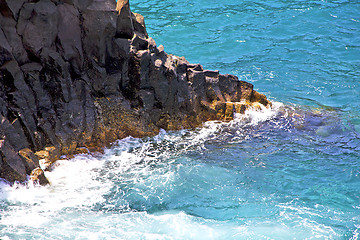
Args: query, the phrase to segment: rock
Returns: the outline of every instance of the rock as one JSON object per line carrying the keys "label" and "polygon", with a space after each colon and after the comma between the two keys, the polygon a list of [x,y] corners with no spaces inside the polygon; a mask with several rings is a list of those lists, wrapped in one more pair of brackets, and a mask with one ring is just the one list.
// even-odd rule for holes
{"label": "rock", "polygon": [[158,47],[159,55],[164,52],[164,47],[165,46],[161,45]]}
{"label": "rock", "polygon": [[35,152],[35,155],[40,159],[45,159],[49,158],[50,155],[48,151],[44,150],[39,151]]}
{"label": "rock", "polygon": [[28,54],[25,49],[21,38],[18,34],[17,31],[16,26],[17,22],[14,19],[10,18],[2,18],[1,22],[2,22],[1,26],[7,40],[12,50],[12,54],[15,59],[19,65],[22,65],[28,62],[29,60]]}
{"label": "rock", "polygon": [[26,149],[21,149],[18,153],[22,159],[26,169],[26,173],[29,175],[31,174],[32,170],[38,167],[39,167],[39,161],[38,157],[34,154],[32,150],[28,148],[24,148]]}
{"label": "rock", "polygon": [[48,184],[49,184],[49,182],[45,175],[43,170],[42,169],[38,167],[38,168],[33,169],[30,175],[30,180],[33,182],[41,185],[44,186]]}
{"label": "rock", "polygon": [[148,38],[148,36],[145,25],[145,21],[143,16],[137,13],[132,13],[132,23],[133,21],[134,30],[136,33],[137,34],[143,36],[144,38]]}
{"label": "rock", "polygon": [[90,153],[88,149],[84,147],[79,147],[81,148],[76,148],[75,152],[73,153],[76,154],[89,154]]}
{"label": "rock", "polygon": [[[132,14],[130,10],[129,0],[119,0],[117,1],[116,10],[118,11],[118,15],[116,24],[116,37],[120,38],[124,38],[131,39],[133,36],[134,32],[133,19]],[[140,23],[136,25],[139,28]]]}
{"label": "rock", "polygon": [[92,4],[94,0],[63,0],[63,2],[69,4],[69,5],[73,5],[75,7],[81,12],[86,9]]}
{"label": "rock", "polygon": [[83,20],[81,27],[83,32],[83,37],[82,42],[85,53],[88,60],[92,66],[96,65],[100,67],[104,67],[107,54],[108,47],[113,43],[112,40],[115,36],[116,32],[116,23],[117,15],[115,11],[99,11],[86,9],[82,14]]}
{"label": "rock", "polygon": [[19,33],[23,40],[24,48],[31,54],[35,57],[39,58],[42,48],[55,48],[55,42],[57,34],[57,28],[59,20],[59,17],[56,6],[54,3],[49,0],[42,0],[35,3],[25,3],[22,8],[20,12],[17,29]]}
{"label": "rock", "polygon": [[140,35],[136,34],[135,33],[132,39],[132,45],[135,49],[139,51],[140,50],[147,50],[148,48],[148,44],[149,44],[146,38]]}
{"label": "rock", "polygon": [[24,181],[26,178],[26,170],[23,162],[19,155],[18,155],[16,151],[9,143],[6,139],[7,138],[0,140],[0,177],[5,179],[11,182],[18,181]]}
{"label": "rock", "polygon": [[65,60],[70,62],[70,66],[72,67],[73,74],[80,75],[84,60],[82,44],[81,38],[80,15],[79,11],[73,6],[68,4],[64,4],[57,7],[59,18],[59,22],[57,35],[59,42],[59,49],[61,56],[63,56]]}
{"label": "rock", "polygon": [[25,0],[6,0],[7,5],[11,11],[14,18],[16,21],[18,18],[19,12],[22,6],[25,2]]}
{"label": "rock", "polygon": [[7,2],[6,2],[3,0],[1,1],[0,2],[0,12],[2,16],[7,17],[13,17],[13,13],[10,7]]}
{"label": "rock", "polygon": [[267,100],[266,96],[255,91],[253,91],[253,93],[251,97],[251,102],[257,102],[263,104],[265,106],[271,105],[271,103]]}
{"label": "rock", "polygon": [[198,64],[188,64],[188,68],[191,69],[195,70],[196,71],[203,71],[203,69],[202,65]]}
{"label": "rock", "polygon": [[21,130],[14,126],[16,126],[17,119],[13,120],[12,124],[5,117],[0,115],[0,134],[4,136],[6,136],[6,140],[16,151],[23,148],[28,147],[26,140],[23,135],[19,134]]}
{"label": "rock", "polygon": [[248,108],[263,105],[268,107],[272,105],[265,96],[253,90],[253,85],[239,80],[234,75],[223,75],[216,71],[204,70],[200,64],[191,64],[183,57],[179,57],[165,53],[163,45],[157,46],[154,40],[147,34],[144,17],[139,14],[130,12],[129,0],[38,0],[34,1],[16,0],[0,0],[0,173],[0,177],[12,181],[24,181],[27,174],[31,174],[33,179],[41,184],[47,184],[39,165],[48,171],[60,156],[99,151],[118,139],[130,136],[139,137],[152,136],[158,133],[160,129],[171,130],[199,127],[206,120],[230,120],[234,118],[234,113],[243,113]]}
{"label": "rock", "polygon": [[[42,159],[45,164],[46,162],[46,165],[50,165],[54,162],[60,158],[59,149],[53,146],[49,146],[51,147],[45,147],[44,150],[41,150],[34,153],[34,154],[38,159]],[[74,147],[73,145],[72,147],[74,151],[76,147],[76,142]],[[47,166],[46,169],[49,169],[50,166]]]}
{"label": "rock", "polygon": [[140,97],[142,101],[142,105],[143,105],[145,111],[153,109],[155,102],[154,92],[150,90],[140,90],[139,93],[139,97]]}
{"label": "rock", "polygon": [[0,66],[4,65],[7,62],[12,60],[13,58],[12,53],[12,49],[7,40],[1,28],[0,31]]}
{"label": "rock", "polygon": [[204,72],[205,76],[209,78],[218,79],[219,77],[219,72],[218,70],[214,71],[208,70],[204,70]]}
{"label": "rock", "polygon": [[88,10],[99,11],[115,11],[116,3],[114,0],[93,0],[88,6],[86,9]]}

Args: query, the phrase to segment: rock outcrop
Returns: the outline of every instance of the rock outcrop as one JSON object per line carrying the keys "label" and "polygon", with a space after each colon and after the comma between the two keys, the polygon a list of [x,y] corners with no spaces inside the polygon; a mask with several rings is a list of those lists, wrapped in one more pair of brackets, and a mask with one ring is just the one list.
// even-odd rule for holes
{"label": "rock outcrop", "polygon": [[254,91],[252,84],[240,81],[233,75],[222,75],[217,71],[204,70],[201,65],[188,63],[185,58],[167,54],[162,46],[158,47],[153,39],[147,35],[143,16],[131,12],[128,0],[37,0],[0,0],[0,177],[11,181],[24,181],[33,171],[34,179],[41,175],[41,182],[46,183],[39,168],[39,158],[50,164],[62,155],[69,155],[89,150],[95,151],[116,140],[127,136],[142,137],[156,134],[160,128],[173,130],[200,126],[202,122],[210,120],[231,120],[236,112],[242,112],[253,102],[270,105],[265,96]]}

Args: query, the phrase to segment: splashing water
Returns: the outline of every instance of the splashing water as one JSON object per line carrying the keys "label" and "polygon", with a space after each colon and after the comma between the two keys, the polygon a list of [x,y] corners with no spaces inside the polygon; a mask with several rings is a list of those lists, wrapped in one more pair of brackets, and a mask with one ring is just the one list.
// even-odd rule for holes
{"label": "splashing water", "polygon": [[70,161],[59,161],[57,167],[46,175],[53,185],[44,187],[0,184],[0,239],[353,239],[359,239],[360,229],[360,67],[360,1],[334,0],[309,0],[285,1],[281,0],[227,1],[195,0],[186,1],[172,0],[131,0],[131,9],[145,16],[148,34],[165,47],[166,52],[185,56],[190,62],[203,64],[204,68],[237,75],[239,79],[254,83],[255,87],[273,100],[280,101],[287,105],[275,104],[273,109],[252,110],[228,123],[208,122],[200,129],[160,133],[157,137],[143,139],[127,138],[117,142],[102,155],[79,155]]}
{"label": "splashing water", "polygon": [[[359,198],[358,191],[360,174],[351,167],[346,168],[343,162],[336,158],[327,158],[328,165],[321,164],[324,159],[309,159],[313,150],[306,143],[310,137],[321,148],[321,141],[326,140],[314,129],[320,125],[308,123],[323,121],[322,127],[333,123],[329,119],[338,117],[330,114],[327,119],[309,112],[292,116],[293,109],[275,103],[273,109],[249,110],[244,116],[227,123],[207,122],[203,128],[168,133],[164,131],[152,138],[138,139],[129,137],[115,143],[100,156],[80,155],[69,161],[59,161],[53,172],[46,172],[52,185],[47,187],[15,185],[1,185],[1,204],[0,237],[11,239],[216,239],[286,239],[325,238],[336,239],[345,236],[357,238],[359,225]],[[288,144],[302,144],[302,152],[293,152]],[[332,175],[341,169],[341,175]],[[323,153],[332,155],[332,150]]]}

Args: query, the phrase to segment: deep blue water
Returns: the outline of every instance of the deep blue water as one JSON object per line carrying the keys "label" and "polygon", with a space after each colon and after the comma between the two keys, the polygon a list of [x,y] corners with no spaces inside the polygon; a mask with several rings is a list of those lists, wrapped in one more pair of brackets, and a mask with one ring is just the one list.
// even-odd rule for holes
{"label": "deep blue water", "polygon": [[273,0],[239,1],[191,0],[143,1],[131,0],[131,9],[145,16],[148,33],[169,53],[185,57],[189,62],[200,63],[206,68],[237,75],[240,79],[253,83],[258,91],[264,93],[275,103],[273,109],[266,109],[262,112],[251,111],[229,123],[207,123],[204,128],[191,131],[163,132],[155,138],[139,139],[128,138],[117,142],[101,156],[80,155],[71,161],[62,162],[48,176],[53,185],[46,187],[0,186],[0,238],[7,239],[354,239],[360,239],[360,1]]}

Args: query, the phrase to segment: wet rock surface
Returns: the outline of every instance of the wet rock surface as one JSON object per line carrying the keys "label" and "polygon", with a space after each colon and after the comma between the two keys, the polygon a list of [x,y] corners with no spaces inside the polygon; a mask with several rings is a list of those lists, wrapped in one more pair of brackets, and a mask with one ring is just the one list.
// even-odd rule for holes
{"label": "wet rock surface", "polygon": [[265,96],[253,90],[252,84],[238,80],[234,75],[222,75],[217,71],[204,70],[201,65],[188,63],[185,58],[167,54],[162,46],[157,47],[155,41],[146,33],[145,20],[141,15],[131,12],[128,0],[74,0],[0,0],[0,173],[0,177],[12,181],[24,181],[27,175],[39,175],[41,184],[47,183],[39,169],[39,158],[51,163],[60,156],[74,154],[85,148],[96,151],[116,140],[127,136],[141,137],[157,134],[160,128],[171,130],[198,127],[202,122],[210,120],[231,120],[236,112],[242,112],[255,101],[267,106],[271,104]]}

